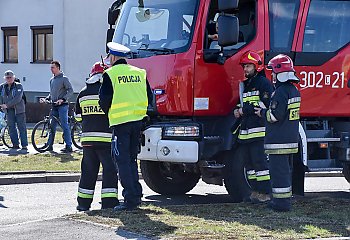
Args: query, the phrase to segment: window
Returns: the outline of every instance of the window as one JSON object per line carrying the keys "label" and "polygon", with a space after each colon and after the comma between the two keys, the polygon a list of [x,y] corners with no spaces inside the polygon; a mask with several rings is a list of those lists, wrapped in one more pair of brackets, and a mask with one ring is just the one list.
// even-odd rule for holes
{"label": "window", "polygon": [[345,45],[350,41],[350,32],[348,27],[350,20],[350,1],[313,0],[310,5],[309,11],[305,28],[303,44],[303,52],[333,52],[339,49]]}
{"label": "window", "polygon": [[120,43],[130,48],[133,54],[133,58],[142,58],[162,54],[177,53],[186,51],[190,45],[194,27],[193,21],[196,19],[197,7],[199,4],[199,0],[160,0],[144,1],[140,6],[140,1],[136,0],[128,0],[123,6],[123,13],[117,22],[113,39],[114,42]]}
{"label": "window", "polygon": [[269,12],[270,20],[269,18],[270,30],[270,47],[272,51],[283,52],[290,52],[295,30],[296,20],[299,8],[299,1],[283,0],[269,0]]}
{"label": "window", "polygon": [[4,62],[9,63],[17,63],[18,61],[18,40],[17,27],[2,27],[1,30],[2,28],[4,39]]}
{"label": "window", "polygon": [[51,26],[40,26],[38,27],[31,27],[32,31],[33,41],[33,62],[36,63],[48,63],[52,61],[53,59],[53,27]]}
{"label": "window", "polygon": [[[224,47],[224,50],[236,50],[242,47],[248,43],[253,40],[256,34],[256,16],[255,18],[256,12],[255,1],[239,1],[239,11],[235,15],[239,20],[239,32],[238,43],[234,45]],[[209,35],[217,34],[216,27],[217,20],[219,16],[219,12],[217,2],[216,0],[212,0],[211,3],[208,15],[208,20],[206,32],[207,40],[204,44],[205,44],[206,48],[213,49],[222,49],[218,44],[218,39],[210,39]]]}

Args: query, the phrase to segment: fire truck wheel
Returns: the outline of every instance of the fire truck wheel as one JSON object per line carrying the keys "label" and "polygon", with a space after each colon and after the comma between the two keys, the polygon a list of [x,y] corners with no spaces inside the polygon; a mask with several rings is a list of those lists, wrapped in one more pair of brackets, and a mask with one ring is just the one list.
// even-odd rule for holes
{"label": "fire truck wheel", "polygon": [[350,163],[344,163],[343,170],[343,174],[346,180],[350,183]]}
{"label": "fire truck wheel", "polygon": [[226,153],[224,157],[225,170],[224,173],[224,181],[225,187],[230,196],[234,202],[242,202],[247,198],[248,200],[251,191],[249,183],[247,179],[245,164],[244,159],[239,157],[238,150],[233,150]]}
{"label": "fire truck wheel", "polygon": [[140,165],[143,178],[148,187],[149,187],[154,191],[160,194],[167,195],[180,195],[184,194],[188,192],[194,188],[198,182],[200,178],[200,174],[195,173],[186,171],[181,164],[174,164],[162,162],[150,161],[141,161]]}

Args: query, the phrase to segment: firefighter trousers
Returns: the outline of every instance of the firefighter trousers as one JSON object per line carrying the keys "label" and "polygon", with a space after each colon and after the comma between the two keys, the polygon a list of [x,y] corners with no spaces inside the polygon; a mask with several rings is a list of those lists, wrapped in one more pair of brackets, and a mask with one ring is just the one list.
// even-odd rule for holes
{"label": "firefighter trousers", "polygon": [[140,121],[135,121],[113,126],[112,147],[112,154],[118,167],[119,173],[120,182],[123,188],[122,194],[124,198],[124,202],[126,206],[134,207],[141,203],[142,192],[142,188],[139,182],[138,168],[137,161],[136,161],[140,146],[140,141],[142,122]]}
{"label": "firefighter trousers", "polygon": [[268,167],[267,156],[264,151],[264,140],[260,140],[247,143],[241,143],[239,147],[240,155],[246,161],[246,165],[247,177],[251,186],[253,191],[256,191],[262,193],[267,194],[271,192],[271,188],[269,171]]}
{"label": "firefighter trousers", "polygon": [[91,146],[87,147],[83,147],[83,157],[81,165],[81,177],[79,182],[78,197],[77,196],[78,205],[84,207],[89,208],[93,200],[94,190],[98,175],[101,162],[103,168],[102,177],[102,181],[101,200],[103,209],[108,208],[112,208],[119,204],[118,197],[118,176],[117,170],[111,156],[110,151],[111,151],[110,147],[96,147]]}
{"label": "firefighter trousers", "polygon": [[287,211],[291,209],[292,185],[292,154],[269,154],[269,163],[271,179],[272,187],[272,198],[273,196],[272,202],[274,206],[278,210],[285,210]]}

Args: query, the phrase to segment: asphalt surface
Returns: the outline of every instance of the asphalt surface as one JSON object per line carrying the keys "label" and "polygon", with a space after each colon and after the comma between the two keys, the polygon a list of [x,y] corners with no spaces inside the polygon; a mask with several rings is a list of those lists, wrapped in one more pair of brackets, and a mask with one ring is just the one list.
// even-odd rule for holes
{"label": "asphalt surface", "polygon": [[[0,239],[90,239],[148,239],[127,232],[105,226],[82,222],[67,220],[63,216],[69,214],[76,213],[76,194],[78,186],[78,182],[68,182],[64,183],[52,183],[0,185]],[[165,197],[155,193],[148,188],[141,179],[144,195],[143,201],[147,203],[152,203],[158,205],[206,204],[231,202],[223,186],[208,185],[201,182],[190,192],[184,196],[171,198]],[[338,177],[308,177],[306,180],[306,197],[321,197],[350,198],[350,185],[344,178]],[[100,196],[101,182],[98,181],[96,188],[93,205],[91,209],[100,209]]]}
{"label": "asphalt surface", "polygon": [[[22,172],[0,173],[0,240],[25,239],[54,239],[138,239],[142,240],[147,238],[120,229],[116,229],[106,226],[66,219],[64,216],[68,214],[76,213],[76,195],[80,173],[48,172],[40,171],[32,172]],[[171,198],[162,196],[151,191],[141,179],[144,192],[143,202],[159,205],[207,204],[214,203],[225,203],[230,202],[230,198],[223,186],[208,185],[201,182],[190,192],[184,196]],[[345,198],[350,198],[350,185],[338,171],[337,173],[328,174],[327,172],[326,177],[307,177],[305,185],[307,198],[320,197]],[[39,154],[30,146],[27,152],[21,151],[9,150],[0,145],[0,159],[8,155],[29,154]],[[100,197],[101,181],[97,183],[93,204],[91,210],[100,209]],[[54,151],[58,152],[64,145],[54,145]],[[18,184],[20,183],[34,183],[32,184]]]}
{"label": "asphalt surface", "polygon": [[83,222],[79,222],[60,218],[55,219],[29,222],[25,224],[22,224],[6,226],[1,227],[0,232],[1,239],[5,240],[9,239],[24,240],[33,239],[40,240],[44,240],[51,239],[49,240],[75,239],[92,240],[96,239],[100,240],[109,239],[137,239],[142,240],[147,238],[131,233],[124,231],[119,230],[115,230],[105,226]]}

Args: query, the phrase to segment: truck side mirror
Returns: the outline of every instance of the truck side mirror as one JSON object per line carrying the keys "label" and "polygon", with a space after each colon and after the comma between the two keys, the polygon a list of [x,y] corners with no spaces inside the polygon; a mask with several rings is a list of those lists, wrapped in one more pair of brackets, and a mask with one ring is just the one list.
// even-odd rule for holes
{"label": "truck side mirror", "polygon": [[111,25],[115,25],[116,22],[120,14],[120,8],[122,5],[127,0],[116,0],[108,10],[108,24]]}
{"label": "truck side mirror", "polygon": [[116,22],[120,14],[120,9],[115,9],[109,8],[108,11],[108,24],[111,25],[115,25]]}
{"label": "truck side mirror", "polygon": [[218,8],[220,12],[231,13],[232,13],[237,10],[239,2],[239,0],[218,0]]}
{"label": "truck side mirror", "polygon": [[237,44],[239,37],[239,22],[238,18],[234,16],[222,15],[218,17],[218,44],[222,47],[229,46]]}
{"label": "truck side mirror", "polygon": [[106,53],[110,52],[109,51],[109,48],[107,47],[107,43],[112,41],[115,29],[110,28],[110,29],[107,30],[106,39]]}

